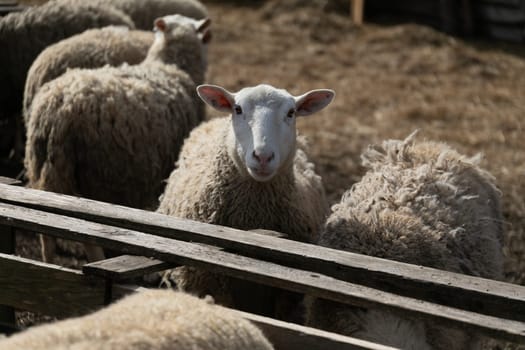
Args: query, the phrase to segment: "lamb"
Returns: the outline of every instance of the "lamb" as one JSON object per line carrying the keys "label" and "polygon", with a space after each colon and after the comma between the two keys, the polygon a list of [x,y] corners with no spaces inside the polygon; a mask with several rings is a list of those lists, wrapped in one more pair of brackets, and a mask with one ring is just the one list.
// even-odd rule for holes
{"label": "lamb", "polygon": [[[299,96],[293,96],[284,90],[265,85],[245,88],[236,93],[232,93],[219,86],[202,85],[198,87],[198,94],[205,102],[219,111],[231,113],[229,117],[213,119],[193,130],[183,146],[176,169],[171,173],[159,207],[158,212],[178,217],[247,230],[258,228],[278,231],[288,235],[291,239],[308,242],[314,242],[327,213],[327,204],[321,179],[315,172],[304,151],[304,140],[296,138],[296,118],[317,112],[330,103],[334,95],[333,90],[314,90]],[[211,294],[220,303],[242,308],[242,296],[235,301],[234,290],[247,289],[246,284],[241,288],[232,288],[228,280],[191,268],[181,268],[174,275],[176,283],[184,290],[202,295]]]}
{"label": "lamb", "polygon": [[121,11],[106,5],[95,5],[76,2],[72,0],[52,0],[40,6],[29,8],[19,13],[12,13],[0,19],[0,46],[3,50],[0,60],[0,102],[2,108],[0,112],[0,120],[13,125],[19,116],[22,105],[23,90],[27,72],[32,62],[45,47],[62,39],[81,32],[89,28],[100,27],[111,25],[123,25],[134,28],[133,21]]}
{"label": "lamb", "polygon": [[[362,156],[363,164],[370,169],[360,181],[344,194],[340,203],[335,205],[323,228],[318,243],[323,246],[487,278],[501,279],[503,267],[502,243],[503,239],[502,216],[500,205],[500,194],[491,175],[479,167],[479,157],[467,158],[445,144],[427,141],[416,142],[414,133],[402,141],[396,140],[385,141],[382,146],[368,149]],[[425,324],[372,310],[366,311],[326,301],[307,298],[307,325],[346,334],[405,349],[477,349],[477,339],[459,331]]]}
{"label": "lamb", "polygon": [[[199,20],[190,25],[187,18],[179,15],[174,15],[156,19],[155,24],[157,31],[155,39],[144,61],[138,65],[115,67],[108,66],[97,69],[73,69],[42,87],[33,100],[28,121],[25,165],[27,173],[29,187],[66,194],[77,195],[98,200],[140,208],[155,208],[163,186],[162,181],[168,176],[185,136],[204,118],[204,108],[195,91],[196,84],[204,80],[203,40],[208,29],[209,20]],[[53,251],[50,239],[44,246],[44,260],[50,261]],[[100,252],[91,254],[90,260],[101,258]]]}
{"label": "lamb", "polygon": [[[205,6],[197,0],[150,0],[146,1],[136,0],[113,0],[109,3],[117,9],[129,15],[134,22],[137,29],[150,30],[151,24],[156,18],[170,14],[178,14],[195,19],[203,19],[209,17]],[[102,5],[107,5],[107,0],[88,0]],[[79,1],[86,1],[84,0],[76,0]]]}
{"label": "lamb", "polygon": [[5,350],[46,349],[67,350],[107,349],[116,350],[137,350],[141,349],[160,350],[174,349],[183,350],[209,350],[220,349],[243,350],[247,349],[260,350],[271,350],[272,346],[259,329],[233,311],[192,296],[170,290],[150,290],[129,296],[108,307],[86,316],[66,320],[47,325],[37,326],[15,335],[0,340],[0,348]]}

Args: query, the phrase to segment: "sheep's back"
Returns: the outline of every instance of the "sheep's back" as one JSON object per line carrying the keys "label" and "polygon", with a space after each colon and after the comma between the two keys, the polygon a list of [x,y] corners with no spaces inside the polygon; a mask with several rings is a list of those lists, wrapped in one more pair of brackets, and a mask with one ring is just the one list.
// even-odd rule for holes
{"label": "sheep's back", "polygon": [[229,349],[236,350],[246,349],[261,350],[269,350],[273,348],[259,329],[229,310],[189,295],[168,290],[153,290],[130,296],[110,306],[90,315],[36,327],[6,339],[0,341],[0,347],[11,350],[28,349],[86,350],[91,349],[131,350],[136,349],[166,350],[170,349],[191,350]]}
{"label": "sheep's back", "polygon": [[[174,68],[160,64],[156,67],[124,66],[119,68],[107,67],[96,70],[75,69],[44,85],[35,97],[31,110],[26,151],[26,165],[30,186],[57,192],[78,194],[89,198],[137,207],[147,207],[156,206],[158,196],[162,190],[162,182],[169,174],[185,136],[199,122],[198,108],[194,104],[194,85],[187,75]],[[70,188],[62,188],[62,177],[75,182]]]}
{"label": "sheep's back", "polygon": [[431,142],[413,143],[408,139],[403,142],[385,142],[382,148],[371,149],[363,155],[364,162],[372,169],[352,189],[345,194],[341,202],[333,207],[333,211],[325,227],[321,244],[333,247],[357,251],[362,253],[474,275],[490,278],[502,278],[502,259],[501,251],[502,229],[502,217],[498,191],[491,176],[479,168],[475,160],[466,158],[445,145]]}
{"label": "sheep's back", "polygon": [[148,30],[152,28],[154,19],[167,15],[178,14],[197,19],[201,19],[207,17],[207,10],[203,4],[196,0],[148,0],[147,3],[141,1],[131,0],[112,0],[111,5],[128,14],[133,20],[137,28]]}
{"label": "sheep's back", "polygon": [[[343,197],[340,203],[333,206],[332,211],[321,234],[320,245],[420,265],[489,278],[501,279],[503,260],[501,246],[502,233],[499,194],[492,177],[478,166],[478,159],[468,159],[444,144],[429,142],[415,142],[413,134],[403,141],[391,140],[368,150],[362,156],[364,165],[370,169]],[[400,318],[385,312],[366,310],[309,297],[307,301],[307,325],[408,349],[477,349],[479,339],[472,335],[461,331]],[[394,330],[404,328],[403,333]],[[414,337],[407,337],[411,332]]]}
{"label": "sheep's back", "polygon": [[63,40],[46,48],[36,59],[31,66],[26,82],[24,97],[24,116],[26,124],[29,107],[35,94],[43,84],[56,78],[71,68],[94,68],[101,67],[107,64],[117,66],[126,63],[133,65],[141,62],[146,56],[147,52],[153,41],[153,33],[135,30],[129,30],[125,27],[110,26],[100,29],[92,29]]}

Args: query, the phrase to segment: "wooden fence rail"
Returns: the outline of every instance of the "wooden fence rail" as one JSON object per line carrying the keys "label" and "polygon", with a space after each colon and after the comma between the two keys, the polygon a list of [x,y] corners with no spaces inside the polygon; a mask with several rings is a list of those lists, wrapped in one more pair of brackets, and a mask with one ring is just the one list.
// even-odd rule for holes
{"label": "wooden fence rail", "polygon": [[97,223],[130,229],[159,236],[190,242],[196,242],[220,247],[225,251],[286,266],[315,272],[345,281],[380,289],[386,289],[395,293],[467,310],[525,322],[525,288],[517,285],[459,274],[357,254],[312,245],[258,234],[248,234],[240,230],[171,217],[155,213],[74,197],[4,185],[0,185],[0,202],[86,220]]}
{"label": "wooden fence rail", "polygon": [[[67,317],[78,316],[93,311],[105,305],[105,283],[104,279],[88,276],[79,271],[0,253],[0,284],[4,288],[0,293],[0,302],[22,309],[58,317]],[[269,318],[238,311],[239,315],[257,325],[274,345],[276,349],[299,349],[342,350],[397,350],[393,348],[332,333],[279,321]],[[132,286],[120,285],[114,285],[116,299],[132,292],[143,289]]]}
{"label": "wooden fence rail", "polygon": [[[174,218],[154,213],[78,198],[4,185],[0,185],[0,226],[23,229],[101,246],[124,253],[156,258],[160,263],[192,265],[234,277],[352,305],[386,310],[403,315],[481,333],[493,337],[521,343],[525,342],[525,287],[345,252],[250,232]],[[0,303],[16,303],[0,292]],[[0,264],[8,264],[6,256],[0,256]],[[1,283],[9,283],[9,275]],[[16,279],[18,286],[24,282]]]}

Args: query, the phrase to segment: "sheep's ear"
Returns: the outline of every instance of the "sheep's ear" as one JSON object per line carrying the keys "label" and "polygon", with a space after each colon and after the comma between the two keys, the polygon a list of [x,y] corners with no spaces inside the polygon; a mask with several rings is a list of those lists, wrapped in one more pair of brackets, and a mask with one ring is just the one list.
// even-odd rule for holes
{"label": "sheep's ear", "polygon": [[211,26],[211,20],[208,18],[204,18],[204,19],[196,21],[196,24],[197,32],[202,43],[207,45],[210,41],[212,36],[211,33],[210,24]]}
{"label": "sheep's ear", "polygon": [[167,25],[164,19],[162,18],[156,18],[154,22],[154,30],[157,31],[165,32],[167,27]]}
{"label": "sheep's ear", "polygon": [[211,24],[211,19],[207,18],[203,18],[205,19],[198,20],[196,23],[197,32],[203,33],[206,29],[208,29]]}
{"label": "sheep's ear", "polygon": [[197,92],[200,98],[206,103],[216,109],[220,111],[227,112],[231,112],[235,103],[234,100],[234,95],[223,88],[219,86],[213,85],[201,85],[197,87]]}
{"label": "sheep's ear", "polygon": [[312,114],[322,109],[328,105],[333,99],[335,95],[335,91],[328,89],[319,89],[310,91],[300,96],[295,97],[296,105],[296,116],[304,116]]}
{"label": "sheep's ear", "polygon": [[212,35],[210,30],[205,30],[204,33],[202,33],[200,38],[202,43],[205,44],[209,44],[210,40],[211,42]]}

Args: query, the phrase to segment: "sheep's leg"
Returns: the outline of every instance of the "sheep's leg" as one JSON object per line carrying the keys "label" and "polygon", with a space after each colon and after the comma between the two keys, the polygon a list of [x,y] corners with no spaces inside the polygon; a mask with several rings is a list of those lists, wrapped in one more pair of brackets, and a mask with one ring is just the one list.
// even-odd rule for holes
{"label": "sheep's leg", "polygon": [[48,263],[52,263],[53,259],[56,254],[56,239],[53,237],[41,234],[40,237],[41,247],[42,261]]}
{"label": "sheep's leg", "polygon": [[84,246],[86,253],[86,257],[88,262],[92,262],[101,260],[105,259],[104,251],[101,247],[89,244],[85,244]]}

